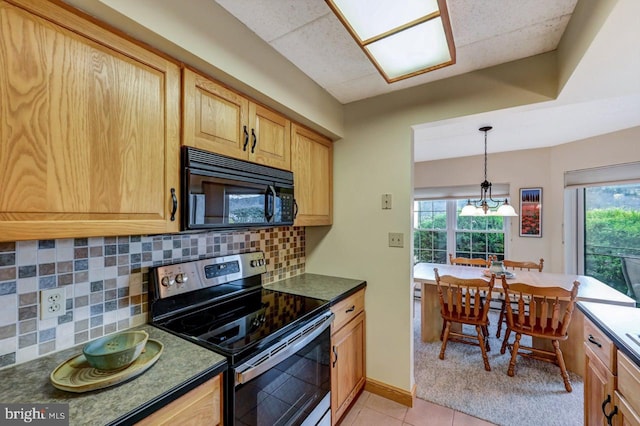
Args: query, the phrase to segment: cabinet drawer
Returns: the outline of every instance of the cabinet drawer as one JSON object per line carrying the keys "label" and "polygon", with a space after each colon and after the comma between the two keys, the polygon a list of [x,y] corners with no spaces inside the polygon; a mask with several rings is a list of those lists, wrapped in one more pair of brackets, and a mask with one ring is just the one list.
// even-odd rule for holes
{"label": "cabinet drawer", "polygon": [[640,398],[637,397],[640,395],[640,368],[625,355],[618,351],[617,369],[618,367],[618,391],[626,400],[631,407],[636,413],[640,413]]}
{"label": "cabinet drawer", "polygon": [[332,330],[337,331],[354,318],[361,312],[364,310],[364,290],[361,290],[356,293],[332,306],[331,309],[335,316],[332,326]]}
{"label": "cabinet drawer", "polygon": [[585,345],[591,349],[611,372],[615,375],[616,373],[616,350],[612,341],[598,328],[589,320],[585,320],[584,325],[584,339]]}

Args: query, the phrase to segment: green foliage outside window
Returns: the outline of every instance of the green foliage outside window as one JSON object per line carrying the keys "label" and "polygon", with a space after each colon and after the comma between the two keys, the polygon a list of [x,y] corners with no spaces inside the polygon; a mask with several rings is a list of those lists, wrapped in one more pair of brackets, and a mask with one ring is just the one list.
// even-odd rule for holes
{"label": "green foliage outside window", "polygon": [[[504,240],[503,217],[456,217],[457,225],[455,232],[455,247],[447,248],[447,210],[446,205],[447,201],[440,201],[416,201],[415,206],[414,257],[416,262],[448,263],[448,252],[452,252],[457,257],[485,258],[489,255],[496,255],[500,258],[504,258]],[[458,200],[456,204],[456,215],[465,204],[467,200]]]}
{"label": "green foliage outside window", "polygon": [[622,271],[621,256],[640,256],[640,211],[631,211],[618,208],[610,208],[608,209],[599,209],[587,210],[585,214],[585,274],[593,277],[609,285],[626,294],[627,288]]}

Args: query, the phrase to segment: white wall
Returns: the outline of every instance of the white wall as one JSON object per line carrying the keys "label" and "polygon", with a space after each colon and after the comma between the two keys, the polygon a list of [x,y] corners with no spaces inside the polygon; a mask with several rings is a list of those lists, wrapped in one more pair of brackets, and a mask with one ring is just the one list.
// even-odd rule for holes
{"label": "white wall", "polygon": [[[564,207],[564,173],[568,171],[636,161],[640,161],[640,150],[637,146],[640,139],[640,127],[630,129],[553,147],[492,154],[488,155],[488,179],[494,183],[509,183],[511,199],[518,213],[519,188],[528,187],[543,187],[543,227],[542,238],[520,237],[518,230],[519,222],[517,218],[511,219],[510,230],[511,235],[508,256],[515,259],[530,260],[545,259],[545,270],[552,272],[564,272],[563,221]],[[415,187],[475,184],[479,185],[483,178],[483,156],[468,157],[417,163],[415,167]]]}

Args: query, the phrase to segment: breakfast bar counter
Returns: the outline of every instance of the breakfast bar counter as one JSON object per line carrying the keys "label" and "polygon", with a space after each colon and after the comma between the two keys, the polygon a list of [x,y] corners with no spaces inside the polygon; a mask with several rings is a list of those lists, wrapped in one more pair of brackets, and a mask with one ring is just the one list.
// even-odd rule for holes
{"label": "breakfast bar counter", "polygon": [[[442,327],[442,323],[436,285],[434,268],[438,268],[439,275],[451,275],[463,278],[487,278],[484,274],[485,269],[465,266],[429,263],[419,263],[414,266],[414,281],[421,284],[421,339],[426,342],[439,340]],[[562,287],[569,290],[575,280],[579,281],[580,285],[578,289],[578,301],[600,303],[608,305],[613,309],[617,306],[635,306],[635,301],[629,297],[592,277],[579,275],[515,270],[515,278],[508,280],[515,282],[524,282],[537,286]],[[574,309],[568,339],[559,343],[568,369],[583,377],[585,367],[584,360],[583,335],[584,314],[579,309]],[[500,280],[496,278],[494,291],[501,293],[502,289]],[[549,342],[538,342],[543,345]]]}

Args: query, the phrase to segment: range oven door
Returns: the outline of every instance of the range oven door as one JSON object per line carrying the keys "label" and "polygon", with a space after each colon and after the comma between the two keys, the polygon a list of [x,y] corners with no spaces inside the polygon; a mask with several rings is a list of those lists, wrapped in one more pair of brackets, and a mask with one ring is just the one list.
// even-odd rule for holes
{"label": "range oven door", "polygon": [[296,332],[291,334],[232,370],[235,377],[235,387],[233,407],[228,407],[233,413],[234,425],[317,425],[330,424],[330,326],[334,315],[328,312]]}

